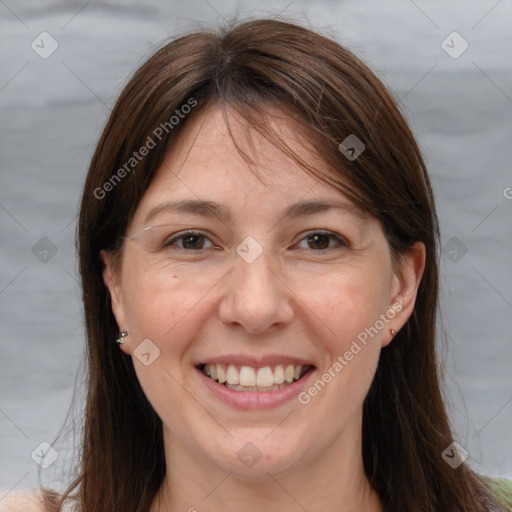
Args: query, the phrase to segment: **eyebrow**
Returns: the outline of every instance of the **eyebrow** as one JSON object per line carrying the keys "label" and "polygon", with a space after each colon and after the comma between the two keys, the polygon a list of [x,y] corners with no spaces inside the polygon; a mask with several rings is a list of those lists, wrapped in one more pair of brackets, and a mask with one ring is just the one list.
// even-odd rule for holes
{"label": "eyebrow", "polygon": [[[187,199],[189,200],[169,201],[156,206],[149,212],[144,221],[146,224],[159,213],[187,213],[207,217],[213,217],[224,223],[228,223],[231,219],[231,214],[229,208],[216,202],[196,199]],[[352,205],[344,202],[320,200],[304,200],[290,205],[284,212],[280,218],[285,218],[294,219],[305,216],[312,215],[334,209],[343,211],[360,219],[365,220],[367,216],[363,210]]]}

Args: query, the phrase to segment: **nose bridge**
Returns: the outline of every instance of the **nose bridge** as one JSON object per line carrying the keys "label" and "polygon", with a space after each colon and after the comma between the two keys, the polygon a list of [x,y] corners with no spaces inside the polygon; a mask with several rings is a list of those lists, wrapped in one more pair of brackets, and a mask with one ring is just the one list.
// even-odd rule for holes
{"label": "nose bridge", "polygon": [[254,239],[244,240],[237,248],[237,253],[228,287],[228,292],[221,305],[221,318],[224,322],[241,324],[250,332],[261,332],[275,324],[282,324],[290,321],[293,315],[292,309],[286,289],[275,275],[280,263],[273,261],[270,249],[265,248]]}
{"label": "nose bridge", "polygon": [[[262,244],[258,242],[252,237],[248,237],[236,248],[237,256],[235,259],[234,278],[234,285],[238,288],[260,289],[260,292],[267,293],[274,291],[277,286],[274,267],[276,267],[276,263],[272,258],[271,250],[267,247],[264,249]],[[267,291],[263,288],[269,288]]]}

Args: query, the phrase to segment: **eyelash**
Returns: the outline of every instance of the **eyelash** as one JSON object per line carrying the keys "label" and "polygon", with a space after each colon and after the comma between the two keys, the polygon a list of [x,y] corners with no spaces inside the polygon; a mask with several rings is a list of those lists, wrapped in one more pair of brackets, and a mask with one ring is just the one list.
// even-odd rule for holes
{"label": "eyelash", "polygon": [[[300,242],[314,235],[324,235],[336,240],[338,243],[339,247],[348,247],[349,245],[345,239],[338,235],[329,231],[319,230],[314,230],[307,233],[299,242]],[[190,236],[201,236],[213,243],[208,237],[200,232],[191,230],[183,232],[178,235],[171,238],[164,243],[164,248],[168,248],[175,244],[176,241],[184,239]],[[336,248],[334,247],[329,247],[326,249],[310,250],[317,253],[324,253]],[[204,250],[202,249],[194,250],[181,248],[180,246],[175,248],[179,250],[189,252],[198,252]]]}

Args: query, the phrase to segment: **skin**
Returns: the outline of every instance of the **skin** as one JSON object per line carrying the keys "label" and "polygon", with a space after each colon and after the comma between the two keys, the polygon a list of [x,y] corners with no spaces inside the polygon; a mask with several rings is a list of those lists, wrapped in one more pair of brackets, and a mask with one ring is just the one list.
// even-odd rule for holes
{"label": "skin", "polygon": [[[219,511],[304,510],[382,511],[381,503],[364,476],[361,448],[362,404],[374,376],[381,349],[392,341],[391,329],[400,330],[412,312],[424,265],[424,247],[420,242],[395,266],[381,226],[376,219],[337,208],[293,219],[282,218],[282,213],[290,204],[307,199],[331,200],[350,205],[349,200],[338,190],[310,175],[230,113],[230,128],[240,146],[258,162],[250,168],[235,147],[219,109],[212,107],[191,120],[171,149],[141,201],[127,232],[130,237],[149,224],[173,224],[173,234],[191,228],[206,235],[203,250],[185,249],[183,239],[177,243],[181,249],[149,254],[137,240],[125,241],[119,269],[114,267],[110,253],[102,251],[105,268],[103,276],[112,298],[112,308],[120,329],[130,333],[119,349],[131,355],[143,339],[150,339],[161,353],[148,367],[134,356],[133,362],[140,384],[163,422],[167,475],[150,512],[197,510]],[[395,305],[402,307],[352,360],[305,406],[294,399],[276,408],[262,411],[240,411],[214,399],[199,377],[193,365],[210,357],[229,354],[283,354],[313,361],[316,368],[312,383],[349,349],[356,337]],[[232,218],[227,222],[191,214],[164,213],[145,224],[144,218],[154,206],[178,198],[213,200],[229,208]],[[318,167],[326,169],[326,164],[308,150],[292,120],[276,114],[271,123],[292,148]],[[236,254],[235,247],[250,235],[263,247],[263,253],[250,264]],[[256,446],[262,458],[252,467],[245,467],[236,454],[248,441]],[[322,239],[319,250],[311,238],[314,231],[327,230],[349,241],[341,246],[335,238]]]}

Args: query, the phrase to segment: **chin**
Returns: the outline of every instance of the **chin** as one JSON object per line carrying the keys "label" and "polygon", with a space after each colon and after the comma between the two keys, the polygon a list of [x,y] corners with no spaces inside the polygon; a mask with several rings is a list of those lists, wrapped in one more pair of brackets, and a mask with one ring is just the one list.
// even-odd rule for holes
{"label": "chin", "polygon": [[268,436],[268,429],[258,435],[237,436],[237,440],[228,444],[221,454],[218,450],[219,443],[215,445],[215,452],[211,454],[213,464],[221,468],[222,470],[247,479],[255,479],[260,480],[269,478],[269,473],[273,475],[286,471],[299,463],[302,454],[291,444],[284,445],[281,439],[276,438],[272,440]]}

